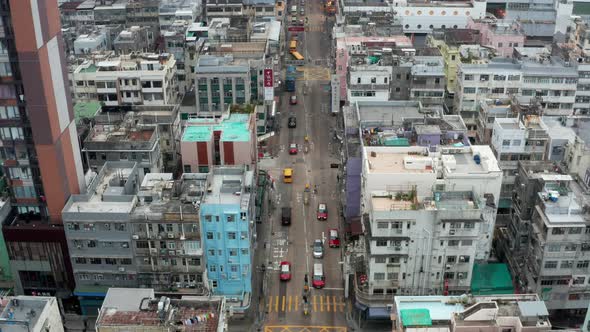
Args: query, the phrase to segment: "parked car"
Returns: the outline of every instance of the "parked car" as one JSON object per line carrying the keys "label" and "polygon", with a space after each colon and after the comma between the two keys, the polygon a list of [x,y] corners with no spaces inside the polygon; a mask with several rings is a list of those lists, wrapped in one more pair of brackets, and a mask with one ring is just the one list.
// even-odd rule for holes
{"label": "parked car", "polygon": [[315,239],[313,245],[313,257],[316,258],[323,258],[324,249],[323,248],[323,244],[322,240],[318,239]]}
{"label": "parked car", "polygon": [[284,261],[280,263],[280,280],[283,281],[289,281],[291,278],[291,263],[287,261]]}
{"label": "parked car", "polygon": [[330,229],[329,232],[329,247],[334,248],[338,248],[340,247],[340,243],[338,231],[337,229]]}
{"label": "parked car", "polygon": [[288,127],[291,128],[296,128],[296,119],[293,115],[292,117],[289,117],[288,122]]}
{"label": "parked car", "polygon": [[327,205],[324,203],[319,203],[318,206],[317,215],[317,219],[320,220],[324,220],[324,221],[328,219],[328,214]]}

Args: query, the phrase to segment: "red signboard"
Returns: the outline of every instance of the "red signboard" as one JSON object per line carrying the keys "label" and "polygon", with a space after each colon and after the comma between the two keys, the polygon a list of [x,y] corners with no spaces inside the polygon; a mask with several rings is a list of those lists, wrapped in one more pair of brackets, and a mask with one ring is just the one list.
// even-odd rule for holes
{"label": "red signboard", "polygon": [[264,69],[264,87],[268,87],[272,88],[274,87],[273,76],[273,70],[271,69]]}
{"label": "red signboard", "polygon": [[290,26],[289,28],[288,26],[288,31],[291,32],[303,32],[305,28],[302,26]]}

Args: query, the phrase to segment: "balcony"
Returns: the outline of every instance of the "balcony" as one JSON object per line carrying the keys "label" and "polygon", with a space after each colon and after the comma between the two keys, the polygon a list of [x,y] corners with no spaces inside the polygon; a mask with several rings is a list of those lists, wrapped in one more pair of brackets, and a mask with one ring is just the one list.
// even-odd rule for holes
{"label": "balcony", "polygon": [[[371,304],[376,305],[380,304],[383,305],[391,304],[393,301],[394,294],[369,294],[369,287],[367,284],[363,285],[359,285],[359,279],[360,275],[358,274],[354,277],[355,296],[357,301],[365,305],[370,306]],[[382,281],[385,282],[389,282],[391,287],[398,287],[398,281]]]}
{"label": "balcony", "polygon": [[367,91],[382,90],[389,90],[389,85],[387,84],[350,84],[349,87],[350,90],[363,90]]}

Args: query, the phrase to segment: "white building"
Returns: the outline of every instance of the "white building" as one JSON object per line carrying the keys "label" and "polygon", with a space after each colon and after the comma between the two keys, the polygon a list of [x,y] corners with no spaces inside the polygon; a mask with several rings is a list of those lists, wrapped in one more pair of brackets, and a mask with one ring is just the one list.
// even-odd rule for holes
{"label": "white building", "polygon": [[578,75],[576,67],[567,62],[554,58],[540,57],[539,59],[528,61],[516,61],[497,59],[485,64],[460,64],[457,76],[457,87],[455,95],[454,108],[457,112],[461,112],[464,117],[475,118],[476,113],[468,114],[475,111],[478,101],[488,99],[504,99],[513,96],[522,104],[529,104],[534,100],[538,100],[543,110],[543,114],[549,116],[567,116],[573,113],[577,87]]}
{"label": "white building", "polygon": [[477,0],[473,1],[454,1],[450,2],[442,1],[435,1],[429,2],[410,0],[394,0],[389,2],[379,1],[365,1],[361,2],[356,0],[341,0],[343,15],[354,15],[360,12],[369,13],[388,13],[394,16],[401,25],[404,33],[430,33],[433,29],[448,28],[466,28],[468,24],[468,18],[481,19],[485,17],[486,11],[486,1]]}
{"label": "white building", "polygon": [[83,34],[78,36],[75,40],[73,44],[74,48],[74,54],[79,55],[89,54],[93,52],[106,50],[108,44],[107,40],[108,36],[105,30],[101,31],[97,31],[89,34]]}
{"label": "white building", "polygon": [[366,264],[367,283],[356,290],[357,299],[365,305],[372,307],[383,306],[395,294],[405,294],[420,295],[449,293],[463,293],[469,290],[471,283],[471,273],[474,262],[486,261],[490,255],[496,212],[502,180],[502,173],[491,149],[487,146],[471,146],[467,147],[440,147],[437,152],[430,152],[427,147],[367,147],[363,149],[362,188],[361,207],[367,243]]}
{"label": "white building", "polygon": [[9,297],[3,298],[0,308],[0,329],[12,332],[63,332],[64,328],[57,299],[55,297],[37,296],[24,296]]}
{"label": "white building", "polygon": [[349,77],[348,98],[349,102],[364,101],[385,101],[389,100],[390,94],[390,86],[392,67],[390,66],[383,66],[374,64],[376,65],[351,65],[349,69]]}
{"label": "white building", "polygon": [[128,105],[148,105],[157,106],[173,104],[177,102],[178,94],[178,88],[176,78],[176,61],[173,55],[165,54],[142,53],[138,54],[133,53],[129,55],[113,56],[109,54],[98,55],[86,61],[75,70],[72,76],[74,81],[74,92],[76,101],[98,100],[107,106]]}

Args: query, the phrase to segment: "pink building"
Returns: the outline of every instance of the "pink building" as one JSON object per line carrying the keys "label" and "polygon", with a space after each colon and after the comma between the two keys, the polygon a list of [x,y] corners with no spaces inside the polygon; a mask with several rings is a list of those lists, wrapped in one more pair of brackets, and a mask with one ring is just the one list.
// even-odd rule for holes
{"label": "pink building", "polygon": [[512,57],[514,47],[523,47],[526,37],[519,23],[515,21],[511,22],[498,20],[494,21],[488,20],[482,20],[474,21],[470,19],[467,28],[479,30],[481,37],[481,45],[491,47],[496,50],[496,55],[500,57]]}
{"label": "pink building", "polygon": [[350,54],[359,54],[365,52],[369,49],[374,50],[379,50],[385,48],[408,48],[413,46],[411,39],[403,35],[387,37],[359,36],[347,37],[345,33],[340,36],[336,37],[336,74],[340,80],[340,102],[347,102],[347,86],[348,64]]}
{"label": "pink building", "polygon": [[204,118],[188,119],[181,140],[181,150],[183,169],[184,173],[197,172],[202,173],[210,171],[212,165],[248,165],[250,169],[254,169],[257,161],[256,148],[256,130],[254,114],[232,114],[228,117],[220,119]]}

